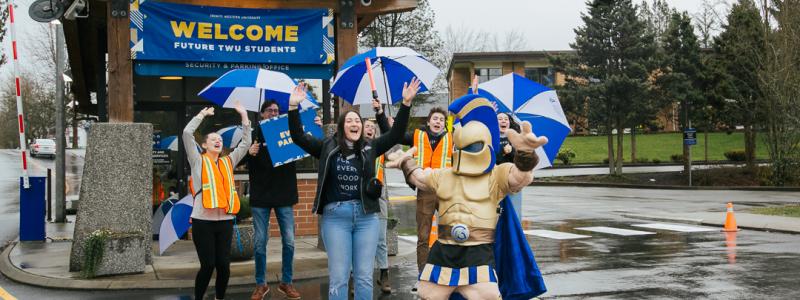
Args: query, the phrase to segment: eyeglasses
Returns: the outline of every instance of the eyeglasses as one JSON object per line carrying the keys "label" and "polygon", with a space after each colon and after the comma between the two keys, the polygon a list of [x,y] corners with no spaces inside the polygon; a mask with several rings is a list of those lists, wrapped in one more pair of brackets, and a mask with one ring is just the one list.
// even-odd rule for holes
{"label": "eyeglasses", "polygon": [[279,112],[279,109],[275,108],[268,108],[264,111],[268,112],[272,112],[277,113]]}

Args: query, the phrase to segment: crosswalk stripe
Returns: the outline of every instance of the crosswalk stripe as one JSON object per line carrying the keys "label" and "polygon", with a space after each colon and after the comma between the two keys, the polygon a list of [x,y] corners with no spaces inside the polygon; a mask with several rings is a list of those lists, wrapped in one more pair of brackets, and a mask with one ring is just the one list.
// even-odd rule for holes
{"label": "crosswalk stripe", "polygon": [[17,298],[16,298],[1,287],[0,288],[0,298],[2,298],[4,300],[17,300]]}
{"label": "crosswalk stripe", "polygon": [[525,235],[531,235],[540,237],[553,239],[560,240],[576,239],[587,238],[591,238],[591,236],[574,234],[570,233],[556,231],[546,230],[524,230]]}
{"label": "crosswalk stripe", "polygon": [[599,226],[594,227],[585,227],[575,228],[575,229],[587,231],[597,232],[625,236],[648,235],[655,234],[654,232],[650,232],[634,230],[625,229],[609,227]]}
{"label": "crosswalk stripe", "polygon": [[404,240],[413,243],[417,243],[418,239],[418,237],[416,236],[404,236],[400,235],[402,236],[398,236],[398,239]]}
{"label": "crosswalk stripe", "polygon": [[631,226],[653,229],[656,229],[672,231],[683,232],[701,232],[718,231],[718,229],[703,227],[690,226],[673,224],[659,223],[651,223],[647,224],[635,224]]}

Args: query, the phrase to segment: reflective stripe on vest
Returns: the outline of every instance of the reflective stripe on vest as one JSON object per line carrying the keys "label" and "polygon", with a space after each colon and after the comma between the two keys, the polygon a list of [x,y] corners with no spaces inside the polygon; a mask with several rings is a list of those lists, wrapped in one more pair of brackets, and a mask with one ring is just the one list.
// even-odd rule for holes
{"label": "reflective stripe on vest", "polygon": [[226,213],[231,214],[237,214],[240,208],[240,204],[237,193],[235,189],[233,171],[233,164],[229,157],[223,157],[219,159],[219,163],[216,163],[206,155],[202,155],[203,163],[201,176],[202,178],[202,199],[203,207],[209,209],[220,208],[225,209]]}
{"label": "reflective stripe on vest", "polygon": [[449,132],[445,134],[437,145],[436,149],[431,149],[430,141],[426,132],[418,129],[414,133],[414,145],[417,149],[415,156],[417,160],[417,165],[423,168],[431,168],[435,169],[451,167],[452,163],[452,151],[453,153],[452,137]]}
{"label": "reflective stripe on vest", "polygon": [[385,184],[384,171],[385,157],[386,156],[382,155],[380,157],[376,159],[375,164],[376,177],[380,182]]}

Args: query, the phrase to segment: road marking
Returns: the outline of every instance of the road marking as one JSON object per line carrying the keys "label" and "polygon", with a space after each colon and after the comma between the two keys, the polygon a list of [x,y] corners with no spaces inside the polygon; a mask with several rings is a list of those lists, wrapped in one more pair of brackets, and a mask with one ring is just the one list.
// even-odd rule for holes
{"label": "road marking", "polygon": [[654,232],[650,232],[633,230],[600,226],[595,227],[587,227],[575,228],[575,229],[595,232],[612,234],[617,235],[625,236],[648,235],[655,234]]}
{"label": "road marking", "polygon": [[652,223],[648,224],[635,224],[631,226],[639,227],[664,230],[682,232],[701,232],[718,231],[718,229],[709,228],[705,227],[700,227],[681,225],[674,224],[656,223]]}
{"label": "road marking", "polygon": [[587,238],[591,238],[591,236],[574,234],[570,233],[556,231],[546,230],[526,230],[523,232],[527,235],[531,235],[540,237],[553,239],[560,240],[576,239]]}
{"label": "road marking", "polygon": [[398,236],[398,239],[406,241],[412,243],[416,244],[418,240],[418,237],[416,236],[408,236],[400,235],[402,236]]}
{"label": "road marking", "polygon": [[2,298],[4,300],[17,300],[17,298],[16,298],[1,287],[0,288],[0,298]]}
{"label": "road marking", "polygon": [[412,195],[407,195],[409,196],[393,196],[389,197],[389,200],[392,201],[409,201],[416,200],[416,196]]}

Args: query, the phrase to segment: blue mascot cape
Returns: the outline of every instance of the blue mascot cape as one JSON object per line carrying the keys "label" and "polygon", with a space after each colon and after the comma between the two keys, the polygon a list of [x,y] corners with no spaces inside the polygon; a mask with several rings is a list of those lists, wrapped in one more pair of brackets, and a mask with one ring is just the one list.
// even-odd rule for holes
{"label": "blue mascot cape", "polygon": [[[494,254],[495,262],[495,268],[498,278],[498,283],[501,294],[503,300],[530,299],[546,292],[544,281],[526,237],[509,198],[505,197],[500,203],[502,212],[499,217],[495,232]],[[469,112],[463,115],[458,114],[474,100],[484,98],[484,96],[471,94],[455,99],[448,109],[457,115],[462,126],[471,121],[477,121],[485,124],[492,134],[492,150],[499,148],[499,129],[495,111],[489,105],[489,109],[485,109],[481,104],[478,108],[473,105]],[[464,299],[458,294],[454,294],[450,299]],[[492,171],[490,166],[487,172]]]}

